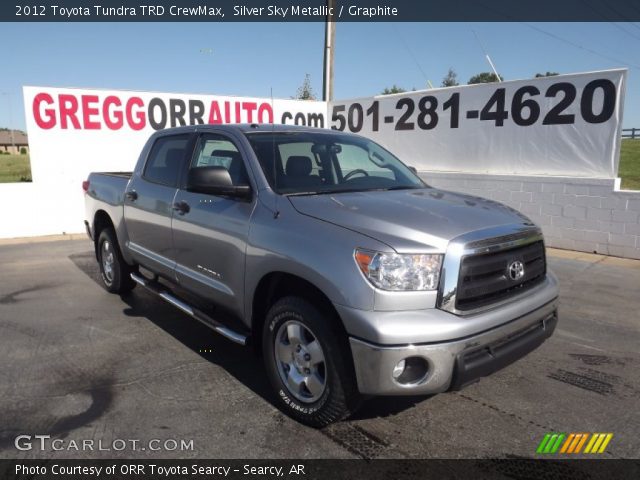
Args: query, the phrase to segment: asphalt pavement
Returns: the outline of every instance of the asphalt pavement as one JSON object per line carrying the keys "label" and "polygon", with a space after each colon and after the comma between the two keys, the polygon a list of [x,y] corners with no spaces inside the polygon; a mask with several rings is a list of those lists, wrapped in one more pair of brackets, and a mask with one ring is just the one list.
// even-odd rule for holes
{"label": "asphalt pavement", "polygon": [[308,429],[285,416],[271,404],[271,394],[261,361],[247,349],[233,344],[140,288],[124,297],[107,294],[99,284],[97,265],[88,239],[35,243],[0,242],[0,458],[504,458],[535,458],[538,444],[547,432],[610,432],[614,435],[604,454],[606,458],[640,458],[640,261],[551,250],[548,262],[561,281],[560,322],[553,337],[524,359],[461,391],[428,397],[378,398],[367,401],[355,417],[321,430]]}

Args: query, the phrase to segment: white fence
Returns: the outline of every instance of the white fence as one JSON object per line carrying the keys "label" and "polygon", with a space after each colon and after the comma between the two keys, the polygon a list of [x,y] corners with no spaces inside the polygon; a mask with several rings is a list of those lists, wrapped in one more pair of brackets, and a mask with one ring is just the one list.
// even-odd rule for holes
{"label": "white fence", "polygon": [[619,179],[578,178],[562,177],[497,175],[468,174],[433,172],[420,172],[422,178],[434,187],[485,197],[504,203],[522,212],[543,228],[547,246],[629,258],[640,259],[640,191],[623,191],[616,189]]}

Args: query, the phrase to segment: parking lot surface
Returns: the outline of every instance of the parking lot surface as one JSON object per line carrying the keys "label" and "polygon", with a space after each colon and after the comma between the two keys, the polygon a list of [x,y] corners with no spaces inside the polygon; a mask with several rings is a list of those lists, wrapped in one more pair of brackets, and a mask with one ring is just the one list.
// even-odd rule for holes
{"label": "parking lot surface", "polygon": [[[301,425],[283,415],[270,403],[271,394],[261,362],[251,351],[223,339],[204,326],[139,288],[126,298],[108,294],[99,285],[97,266],[89,240],[0,244],[0,420],[0,458],[441,458],[534,457],[537,446],[547,432],[610,432],[614,435],[604,455],[608,458],[640,458],[640,262],[570,252],[550,251],[549,263],[561,281],[560,323],[553,337],[526,358],[461,391],[428,397],[378,398],[367,401],[354,418],[319,431]],[[20,451],[14,444],[17,435],[32,435],[31,447],[23,438]],[[50,435],[43,450],[34,435]],[[50,446],[53,439],[59,440],[54,451]]]}

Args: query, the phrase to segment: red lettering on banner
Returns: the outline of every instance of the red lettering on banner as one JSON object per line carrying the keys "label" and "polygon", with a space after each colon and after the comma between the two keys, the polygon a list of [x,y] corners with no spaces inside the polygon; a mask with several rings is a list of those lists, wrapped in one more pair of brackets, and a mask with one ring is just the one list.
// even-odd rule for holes
{"label": "red lettering on banner", "polygon": [[146,116],[144,111],[140,110],[133,112],[133,106],[144,107],[144,102],[138,97],[131,97],[126,104],[126,115],[127,121],[130,127],[134,130],[140,130],[144,128],[146,123]]}
{"label": "red lettering on banner", "polygon": [[247,113],[247,122],[249,123],[253,123],[253,113],[256,109],[257,107],[257,103],[253,102],[243,102],[242,106],[243,108]]}
{"label": "red lettering on banner", "polygon": [[227,100],[225,103],[225,123],[231,123],[230,112],[230,104]]}
{"label": "red lettering on banner", "polygon": [[112,105],[116,107],[120,107],[122,105],[120,99],[114,96],[108,96],[103,103],[103,107],[102,111],[105,125],[112,130],[117,130],[123,128],[123,115],[122,111],[118,109],[111,111],[110,108]]}
{"label": "red lettering on banner", "polygon": [[[273,123],[273,110],[270,104],[268,103],[262,103],[259,108],[258,111],[258,122],[261,123]],[[267,115],[267,121],[264,120],[264,115],[266,111]]]}
{"label": "red lettering on banner", "polygon": [[55,110],[51,108],[47,108],[43,110],[45,118],[42,117],[41,112],[41,105],[43,102],[51,106],[54,102],[53,99],[48,93],[39,93],[34,97],[33,104],[33,113],[36,124],[43,129],[52,129],[56,124]]}
{"label": "red lettering on banner", "polygon": [[221,124],[223,123],[223,119],[221,118],[221,114],[218,103],[217,101],[212,101],[211,104],[210,112],[208,122],[210,124]]}
{"label": "red lettering on banner", "polygon": [[82,108],[83,124],[85,129],[90,130],[97,130],[101,128],[101,124],[97,121],[93,121],[91,117],[99,114],[99,108],[93,105],[97,103],[99,100],[98,96],[92,95],[82,95],[81,98]]}
{"label": "red lettering on banner", "polygon": [[78,101],[76,97],[72,95],[61,94],[59,97],[60,125],[61,129],[68,129],[68,119],[76,130],[81,128],[81,127],[77,117]]}

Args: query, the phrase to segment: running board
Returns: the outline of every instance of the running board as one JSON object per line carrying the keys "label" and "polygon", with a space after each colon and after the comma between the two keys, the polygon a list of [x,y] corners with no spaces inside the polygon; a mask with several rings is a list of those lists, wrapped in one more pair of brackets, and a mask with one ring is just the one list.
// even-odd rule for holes
{"label": "running board", "polygon": [[234,331],[223,325],[204,313],[177,298],[167,291],[162,289],[162,286],[154,282],[152,282],[132,272],[131,277],[135,282],[180,310],[194,318],[230,340],[241,345],[246,346],[248,340],[247,336]]}

